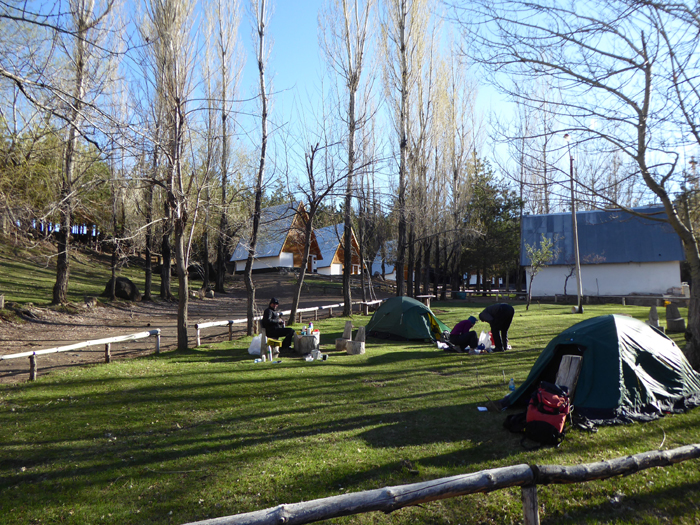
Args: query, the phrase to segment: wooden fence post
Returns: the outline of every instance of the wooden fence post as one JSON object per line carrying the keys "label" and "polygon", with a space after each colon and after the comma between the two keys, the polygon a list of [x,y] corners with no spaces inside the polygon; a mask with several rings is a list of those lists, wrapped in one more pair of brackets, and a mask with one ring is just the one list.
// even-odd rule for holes
{"label": "wooden fence post", "polygon": [[111,359],[111,343],[106,343],[105,346],[105,363],[110,363]]}
{"label": "wooden fence post", "polygon": [[158,354],[160,353],[161,339],[160,330],[159,330],[157,335],[156,336],[156,348],[155,353]]}
{"label": "wooden fence post", "polygon": [[538,506],[537,488],[536,484],[531,486],[523,486],[521,492],[522,503],[523,507],[524,525],[540,525]]}
{"label": "wooden fence post", "polygon": [[228,325],[229,337],[229,341],[232,341],[233,339],[233,322],[231,321],[230,320]]}
{"label": "wooden fence post", "polygon": [[37,364],[36,355],[30,355],[29,358],[30,362],[29,381],[32,381],[36,380],[37,366]]}

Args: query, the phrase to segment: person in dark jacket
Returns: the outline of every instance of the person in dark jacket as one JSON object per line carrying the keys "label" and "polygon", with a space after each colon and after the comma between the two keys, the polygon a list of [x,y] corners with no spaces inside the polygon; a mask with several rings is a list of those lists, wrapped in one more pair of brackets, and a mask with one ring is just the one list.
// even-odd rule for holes
{"label": "person in dark jacket", "polygon": [[264,310],[261,323],[263,328],[265,328],[267,336],[274,339],[280,339],[284,338],[282,345],[282,350],[290,350],[295,330],[286,327],[280,313],[276,311],[279,304],[278,300],[273,297],[270,301],[268,308]]}
{"label": "person in dark jacket", "polygon": [[502,352],[508,349],[508,331],[513,319],[514,313],[513,307],[506,303],[498,303],[490,306],[484,309],[478,316],[481,321],[489,323],[494,342],[494,352]]}
{"label": "person in dark jacket", "polygon": [[478,337],[475,331],[471,330],[478,320],[475,317],[471,316],[467,319],[459,322],[452,330],[450,334],[450,342],[460,347],[463,352],[468,347],[473,349],[477,347],[478,341]]}

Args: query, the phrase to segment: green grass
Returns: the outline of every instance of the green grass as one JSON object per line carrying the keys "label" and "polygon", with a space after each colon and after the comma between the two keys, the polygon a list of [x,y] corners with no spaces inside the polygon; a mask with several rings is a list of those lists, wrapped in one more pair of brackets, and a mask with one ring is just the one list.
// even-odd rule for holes
{"label": "green grass", "polygon": [[[56,264],[55,249],[47,249],[47,242],[34,245],[13,244],[6,238],[0,238],[0,294],[5,294],[5,301],[23,304],[31,303],[38,306],[46,306],[51,302],[52,292],[56,277]],[[109,254],[99,254],[74,249],[71,253],[68,292],[68,302],[82,304],[85,296],[99,297],[104,291],[107,283],[111,277]],[[143,294],[145,287],[145,274],[143,268],[137,265],[126,265],[120,268],[117,275],[129,278]],[[151,290],[154,295],[160,292],[160,275],[154,273]],[[201,288],[201,280],[190,280],[190,290]],[[172,293],[177,297],[177,278],[173,277],[171,284]]]}
{"label": "green grass", "polygon": [[[595,435],[571,430],[560,449],[523,450],[518,437],[501,428],[506,414],[476,411],[488,398],[497,399],[508,393],[502,377],[523,381],[541,349],[558,332],[583,318],[609,313],[624,313],[645,319],[648,307],[589,306],[583,316],[572,315],[561,305],[533,305],[528,313],[518,305],[511,333],[514,351],[480,356],[444,353],[427,344],[368,340],[366,355],[349,356],[332,351],[346,319],[321,320],[322,346],[331,355],[326,363],[287,359],[281,364],[256,364],[246,351],[250,338],[140,359],[119,361],[42,376],[35,382],[2,387],[0,397],[0,524],[55,523],[172,524],[245,512],[293,502],[523,463],[572,465],[700,442],[700,409],[645,424],[603,428]],[[625,477],[576,485],[539,487],[541,523],[692,524],[700,523],[700,471],[696,460]],[[483,495],[472,495],[396,511],[390,515],[374,513],[337,519],[332,523],[383,524],[522,523],[520,489],[514,488]],[[435,304],[433,310],[449,326],[484,306],[449,301]],[[370,319],[357,316],[352,320],[356,327]]]}

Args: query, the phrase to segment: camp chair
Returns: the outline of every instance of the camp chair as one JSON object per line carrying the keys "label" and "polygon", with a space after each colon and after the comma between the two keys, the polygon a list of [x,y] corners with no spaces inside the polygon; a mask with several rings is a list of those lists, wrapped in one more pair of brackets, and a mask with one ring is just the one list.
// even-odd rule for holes
{"label": "camp chair", "polygon": [[265,360],[265,349],[267,352],[267,356],[270,361],[279,356],[282,343],[280,340],[267,337],[265,328],[261,328],[260,332],[261,338],[261,357]]}

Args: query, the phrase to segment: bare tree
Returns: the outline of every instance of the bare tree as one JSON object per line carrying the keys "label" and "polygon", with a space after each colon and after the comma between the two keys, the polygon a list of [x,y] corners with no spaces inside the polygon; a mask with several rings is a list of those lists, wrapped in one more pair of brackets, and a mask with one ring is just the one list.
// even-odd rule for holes
{"label": "bare tree", "polygon": [[345,91],[343,95],[347,98],[347,110],[343,113],[347,128],[347,173],[344,203],[344,254],[343,277],[344,315],[349,317],[352,312],[350,277],[352,270],[352,198],[354,193],[356,161],[356,132],[365,124],[365,115],[362,108],[358,108],[357,97],[366,61],[367,47],[371,39],[370,17],[375,0],[329,0],[320,19],[321,44],[329,64],[344,84]]}
{"label": "bare tree", "polygon": [[220,164],[220,215],[217,240],[216,275],[215,292],[225,293],[224,282],[231,231],[228,220],[229,202],[228,187],[230,183],[229,173],[231,168],[230,153],[230,139],[232,131],[231,114],[233,110],[232,103],[236,100],[238,84],[243,65],[243,59],[238,46],[238,28],[240,23],[241,9],[238,0],[229,1],[215,0],[209,19],[209,28],[210,42],[217,79],[215,92],[210,105],[218,109],[221,115],[219,136]]}
{"label": "bare tree", "polygon": [[66,108],[65,112],[61,111],[60,115],[66,122],[66,133],[61,176],[59,209],[60,221],[58,236],[58,247],[56,279],[53,289],[53,304],[66,303],[69,277],[69,253],[71,241],[71,222],[75,197],[75,185],[77,157],[77,149],[85,116],[84,109],[86,96],[95,72],[94,56],[92,52],[99,36],[99,26],[103,23],[111,8],[111,4],[107,4],[102,11],[95,12],[94,0],[72,0],[70,4],[71,10],[71,25],[72,35],[68,36],[67,51],[72,47],[69,87],[69,96],[64,101]]}
{"label": "bare tree", "polygon": [[530,279],[528,285],[528,290],[526,306],[527,311],[531,303],[532,293],[532,284],[536,276],[543,268],[549,264],[556,258],[556,254],[553,241],[543,234],[538,247],[534,245],[525,244],[527,260],[530,262]]}
{"label": "bare tree", "polygon": [[428,0],[386,0],[383,5],[381,26],[383,53],[385,58],[384,77],[385,92],[392,105],[391,112],[398,138],[399,159],[398,166],[398,193],[396,203],[398,218],[398,231],[396,265],[397,295],[401,296],[405,294],[404,285],[405,256],[407,241],[407,224],[406,193],[408,185],[408,170],[409,138],[408,134],[409,116],[409,106],[413,84],[420,71],[415,70],[414,59],[425,37],[430,19]]}
{"label": "bare tree", "polygon": [[[512,87],[523,80],[546,78],[560,90],[562,98],[553,109],[565,129],[579,141],[589,143],[602,153],[617,151],[631,162],[649,191],[664,207],[667,221],[679,235],[683,243],[693,282],[688,317],[692,338],[686,352],[692,365],[700,370],[700,285],[700,249],[694,232],[682,220],[674,193],[683,175],[676,170],[682,148],[690,144],[700,146],[697,119],[700,102],[697,3],[680,1],[667,5],[650,1],[622,0],[617,1],[565,2],[542,0],[535,2],[479,0],[454,7],[454,16],[465,32],[465,49],[492,74],[489,79],[506,93],[517,96]],[[634,212],[608,195],[603,202]],[[528,106],[538,101],[526,99]],[[586,191],[592,190],[579,181]]]}
{"label": "bare tree", "polygon": [[[183,171],[183,155],[186,127],[186,104],[188,100],[193,66],[190,46],[191,40],[193,5],[187,0],[152,0],[148,6],[148,20],[152,31],[151,46],[154,74],[159,101],[163,104],[162,151],[167,161],[167,174],[164,186],[167,196],[166,205],[174,234],[175,259],[178,278],[178,308],[177,327],[178,349],[184,351],[188,346],[187,327],[188,297],[188,256],[185,239],[189,217],[188,194],[191,186],[186,181],[187,176]],[[170,261],[164,255],[163,263],[169,273]]]}
{"label": "bare tree", "polygon": [[259,79],[260,123],[261,127],[259,160],[254,190],[254,206],[252,226],[249,243],[248,256],[244,272],[244,277],[247,293],[247,334],[252,336],[255,304],[255,288],[252,276],[252,269],[254,260],[261,213],[263,187],[267,155],[268,138],[268,107],[271,89],[266,80],[266,68],[269,55],[269,47],[266,40],[267,32],[267,25],[271,16],[271,8],[269,0],[251,0],[250,5],[251,16],[254,26],[253,35],[256,51]]}

